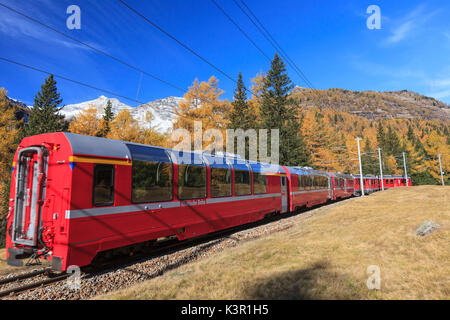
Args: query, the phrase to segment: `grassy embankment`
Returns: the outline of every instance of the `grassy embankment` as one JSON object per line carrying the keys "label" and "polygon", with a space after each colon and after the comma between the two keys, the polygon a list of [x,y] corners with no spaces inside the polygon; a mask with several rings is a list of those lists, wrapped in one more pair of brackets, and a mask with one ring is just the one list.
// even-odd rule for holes
{"label": "grassy embankment", "polygon": [[[427,186],[394,189],[340,203],[334,206],[321,208],[314,216],[297,224],[288,230],[245,243],[205,259],[180,267],[161,276],[123,290],[97,297],[101,299],[450,299],[450,187]],[[372,265],[380,267],[381,290],[369,290],[366,285],[368,277],[367,268]],[[414,231],[423,220],[432,220],[441,224],[441,228],[424,237],[414,236]]]}

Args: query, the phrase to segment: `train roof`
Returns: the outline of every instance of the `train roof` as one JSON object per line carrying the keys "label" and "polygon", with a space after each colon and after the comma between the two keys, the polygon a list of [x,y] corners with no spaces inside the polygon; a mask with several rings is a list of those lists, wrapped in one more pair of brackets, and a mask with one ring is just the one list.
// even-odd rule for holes
{"label": "train roof", "polygon": [[[128,142],[97,137],[81,135],[72,133],[65,132],[63,133],[71,146],[72,152],[73,154],[95,156],[118,158],[128,159],[132,159],[130,151],[127,147]],[[129,144],[139,145],[141,144],[130,143]]]}
{"label": "train roof", "polygon": [[209,166],[213,167],[228,168],[232,165],[234,169],[241,170],[248,170],[250,166],[253,172],[276,173],[285,173],[282,166],[265,163],[249,161],[242,158],[238,155],[224,152],[213,154],[206,151],[184,151],[161,147],[130,142],[109,139],[64,132],[64,134],[71,146],[73,154],[82,155],[105,157],[129,159],[133,158],[130,150],[127,146],[136,146],[149,147],[166,150],[173,162],[177,164],[201,164],[205,163]]}
{"label": "train roof", "polygon": [[329,174],[337,178],[352,179],[353,179],[353,176],[351,174],[347,174],[339,172],[330,172]]}
{"label": "train roof", "polygon": [[[405,177],[401,175],[383,175],[383,179],[404,179]],[[368,175],[363,175],[363,179],[381,179],[381,177],[380,176]],[[360,175],[358,174],[352,174],[353,177],[359,179],[360,177]],[[411,176],[408,176],[408,180],[410,177]]]}
{"label": "train roof", "polygon": [[329,173],[323,171],[315,170],[309,167],[287,167],[290,172],[299,175],[316,175],[325,176],[329,177]]}

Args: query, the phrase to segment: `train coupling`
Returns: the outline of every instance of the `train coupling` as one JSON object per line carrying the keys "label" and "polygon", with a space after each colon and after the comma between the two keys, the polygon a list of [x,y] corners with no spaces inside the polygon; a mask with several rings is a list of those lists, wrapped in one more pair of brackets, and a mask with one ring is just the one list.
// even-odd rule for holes
{"label": "train coupling", "polygon": [[32,250],[25,248],[8,248],[8,254],[7,263],[8,265],[18,267],[23,266],[23,259],[24,259],[32,255]]}

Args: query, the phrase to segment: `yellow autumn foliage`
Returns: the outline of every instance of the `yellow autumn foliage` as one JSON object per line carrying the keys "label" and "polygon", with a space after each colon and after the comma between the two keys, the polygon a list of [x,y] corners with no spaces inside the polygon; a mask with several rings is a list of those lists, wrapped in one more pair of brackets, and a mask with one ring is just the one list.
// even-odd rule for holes
{"label": "yellow autumn foliage", "polygon": [[91,105],[91,106],[83,111],[73,119],[69,126],[69,132],[80,134],[92,136],[96,136],[100,137],[103,133],[105,128],[105,121],[101,118],[98,117],[97,110],[95,106]]}

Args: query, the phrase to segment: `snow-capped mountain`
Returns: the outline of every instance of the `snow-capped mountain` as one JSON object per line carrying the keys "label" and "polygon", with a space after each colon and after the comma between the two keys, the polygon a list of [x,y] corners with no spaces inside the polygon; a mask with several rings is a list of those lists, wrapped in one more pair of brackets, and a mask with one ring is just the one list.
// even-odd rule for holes
{"label": "snow-capped mountain", "polygon": [[[96,108],[98,117],[103,117],[105,108],[108,100],[111,102],[113,114],[117,115],[122,110],[129,110],[134,119],[136,119],[142,126],[147,128],[152,127],[162,132],[173,128],[173,121],[176,119],[175,108],[178,108],[179,102],[184,99],[180,97],[169,97],[149,102],[134,108],[128,105],[121,103],[117,98],[108,98],[104,96],[100,96],[99,98],[81,103],[64,106],[60,111],[69,121],[82,111],[88,109],[91,105]],[[149,112],[152,116],[151,122],[147,121]]]}

